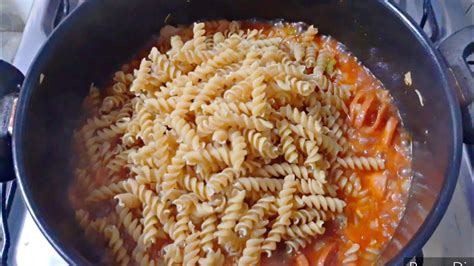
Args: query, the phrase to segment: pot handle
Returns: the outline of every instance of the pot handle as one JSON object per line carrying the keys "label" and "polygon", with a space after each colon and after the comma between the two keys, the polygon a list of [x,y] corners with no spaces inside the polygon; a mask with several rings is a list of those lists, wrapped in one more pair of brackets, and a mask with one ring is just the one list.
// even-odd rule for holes
{"label": "pot handle", "polygon": [[14,179],[15,177],[12,155],[11,138],[11,134],[13,125],[14,111],[20,88],[24,78],[23,74],[18,70],[7,62],[0,60],[0,182],[6,182]]}
{"label": "pot handle", "polygon": [[[23,74],[18,70],[7,62],[0,60],[0,176],[1,198],[1,208],[0,215],[2,242],[0,246],[0,265],[7,265],[10,242],[10,238],[8,226],[8,217],[15,193],[16,189],[16,183],[12,154],[11,139],[11,135],[13,128],[13,122],[18,93],[23,82],[24,78]],[[12,182],[7,182],[12,180]]]}
{"label": "pot handle", "polygon": [[474,64],[473,60],[468,60],[469,55],[474,55],[474,39],[472,38],[474,35],[474,25],[471,25],[460,30],[450,36],[439,44],[438,49],[443,54],[447,64],[449,72],[448,74],[452,80],[457,92],[461,108],[463,129],[463,134],[464,142],[468,144],[474,144],[474,74],[470,69],[469,64]]}

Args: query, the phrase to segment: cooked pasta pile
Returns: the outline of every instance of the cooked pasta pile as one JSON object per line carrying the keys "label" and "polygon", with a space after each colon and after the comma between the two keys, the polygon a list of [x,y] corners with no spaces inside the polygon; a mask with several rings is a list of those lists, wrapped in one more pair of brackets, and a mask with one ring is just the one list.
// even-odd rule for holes
{"label": "cooked pasta pile", "polygon": [[[383,175],[387,161],[379,154],[359,151],[352,142],[355,132],[377,133],[384,149],[393,149],[391,145],[398,133],[399,119],[391,108],[389,96],[380,89],[362,92],[355,86],[343,84],[344,74],[339,67],[334,46],[321,41],[313,25],[301,31],[289,23],[278,27],[242,28],[242,23],[219,21],[193,24],[191,35],[188,28],[165,28],[157,48],[153,47],[132,74],[127,67],[115,74],[114,83],[103,93],[93,85],[84,104],[89,117],[75,135],[76,149],[79,157],[75,181],[69,194],[78,222],[89,236],[98,236],[106,241],[110,252],[117,264],[153,265],[161,263],[195,265],[220,265],[227,263],[242,265],[256,265],[266,255],[273,255],[284,244],[290,252],[301,250],[318,237],[324,239],[327,224],[349,218],[345,210],[348,200],[367,198],[369,191],[360,177],[373,173]],[[344,262],[356,262],[360,245],[343,237],[347,249],[342,251]]]}

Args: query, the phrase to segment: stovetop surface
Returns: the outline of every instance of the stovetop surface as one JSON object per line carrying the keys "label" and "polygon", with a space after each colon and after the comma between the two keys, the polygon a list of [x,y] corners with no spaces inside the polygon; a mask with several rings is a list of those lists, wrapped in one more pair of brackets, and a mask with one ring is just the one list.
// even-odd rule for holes
{"label": "stovetop surface", "polygon": [[[467,150],[474,148],[464,145],[460,176],[451,202],[440,224],[423,249],[424,257],[465,257],[474,255],[473,242],[474,236],[473,223],[474,219],[473,206],[473,173]],[[9,219],[10,230],[12,239],[12,244],[9,257],[9,265],[68,265],[47,241],[36,225],[26,209],[21,195],[18,191],[15,197]],[[55,16],[61,4],[61,0],[45,0],[34,2],[14,64],[18,68],[25,74],[35,55],[54,27],[55,23]],[[443,39],[460,29],[473,23],[474,12],[471,0],[432,0],[433,9],[439,26],[438,41]],[[422,14],[422,6],[423,0],[394,0],[403,9],[416,21],[420,21]],[[70,0],[70,10],[85,0]],[[430,37],[432,31],[431,26],[427,23],[425,30]]]}

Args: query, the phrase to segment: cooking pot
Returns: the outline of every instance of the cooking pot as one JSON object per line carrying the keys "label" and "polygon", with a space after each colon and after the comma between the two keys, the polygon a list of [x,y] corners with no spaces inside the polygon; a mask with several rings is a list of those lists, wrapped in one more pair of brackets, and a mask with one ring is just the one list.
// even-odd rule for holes
{"label": "cooking pot", "polygon": [[[413,180],[404,216],[393,238],[380,257],[381,263],[398,264],[415,255],[429,238],[439,223],[448,205],[456,183],[460,164],[464,129],[464,140],[471,143],[474,139],[472,120],[470,114],[474,113],[472,77],[464,60],[474,48],[472,41],[473,28],[467,28],[436,48],[412,20],[389,1],[269,0],[99,0],[84,2],[57,27],[42,48],[22,82],[23,76],[4,62],[0,62],[0,106],[1,110],[0,129],[0,174],[3,182],[16,177],[29,210],[42,232],[65,260],[72,264],[93,264],[98,262],[100,252],[87,242],[74,218],[74,213],[68,202],[67,189],[73,175],[71,143],[73,130],[78,127],[82,102],[91,83],[103,82],[164,26],[166,16],[169,24],[189,24],[198,20],[223,18],[231,20],[243,20],[255,18],[264,20],[283,19],[287,21],[301,21],[316,25],[321,33],[335,37],[382,81],[393,96],[405,126],[413,138]],[[412,76],[414,86],[408,87],[403,83],[404,73],[409,71]],[[446,63],[441,56],[440,50],[445,52]]]}

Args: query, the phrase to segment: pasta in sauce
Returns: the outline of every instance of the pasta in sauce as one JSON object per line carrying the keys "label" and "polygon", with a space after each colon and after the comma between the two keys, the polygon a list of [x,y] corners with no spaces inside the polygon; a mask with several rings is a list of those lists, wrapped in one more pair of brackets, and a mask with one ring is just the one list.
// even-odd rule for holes
{"label": "pasta in sauce", "polygon": [[183,264],[188,265],[218,265],[227,264],[250,265],[327,265],[374,264],[393,234],[402,216],[411,179],[410,138],[404,130],[390,95],[380,82],[334,39],[318,35],[317,29],[300,24],[241,22],[219,20],[178,27],[165,26],[155,40],[129,64],[123,66],[103,92],[93,84],[84,102],[85,120],[75,134],[76,168],[74,181],[69,190],[70,201],[76,212],[76,218],[86,235],[107,248],[106,263],[126,265]]}

